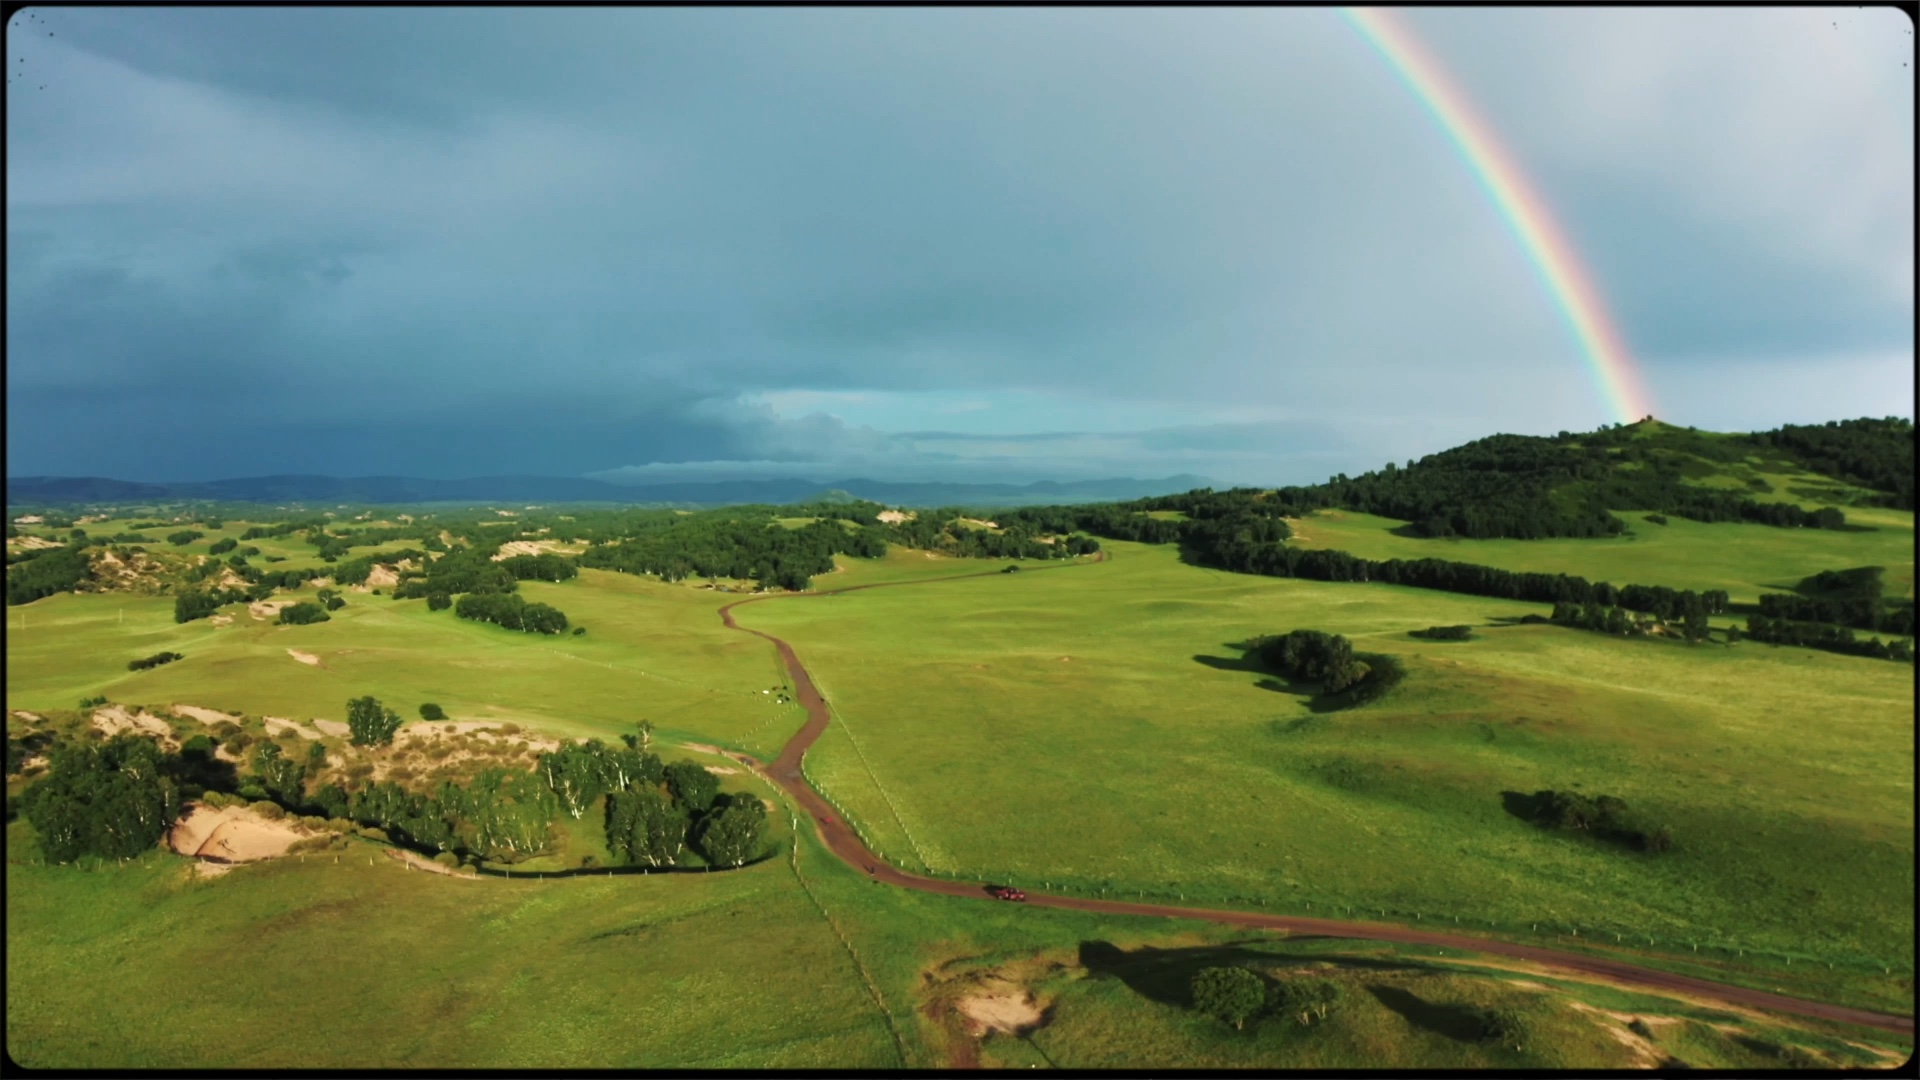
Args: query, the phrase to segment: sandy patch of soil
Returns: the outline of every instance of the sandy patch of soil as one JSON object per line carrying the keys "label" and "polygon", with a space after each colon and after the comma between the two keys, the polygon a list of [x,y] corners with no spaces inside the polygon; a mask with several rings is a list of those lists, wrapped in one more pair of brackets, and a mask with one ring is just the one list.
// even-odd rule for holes
{"label": "sandy patch of soil", "polygon": [[1570,998],[1567,1003],[1577,1010],[1595,1017],[1596,1024],[1611,1037],[1630,1050],[1635,1055],[1629,1067],[1651,1068],[1660,1066],[1668,1056],[1647,1039],[1625,1026],[1638,1018],[1650,1026],[1679,1023],[1675,1017],[1639,1017],[1635,1015],[1596,1008]]}
{"label": "sandy patch of soil", "polygon": [[37,723],[44,722],[44,718],[38,714],[23,710],[13,710],[12,715],[27,721]]}
{"label": "sandy patch of soil", "polygon": [[1059,658],[1059,662],[1070,662],[1072,658],[1069,656],[1063,656]]}
{"label": "sandy patch of soil", "polygon": [[364,586],[368,588],[377,587],[389,587],[397,585],[399,581],[398,573],[392,566],[384,564],[376,564],[371,570]]}
{"label": "sandy patch of soil", "polygon": [[96,710],[92,716],[92,725],[111,736],[128,730],[154,736],[166,747],[176,750],[178,745],[169,726],[161,719],[143,710],[136,714],[129,714],[121,705],[109,705]]}
{"label": "sandy patch of soil", "polygon": [[928,551],[924,553],[927,559],[939,559],[944,557],[933,551]]}
{"label": "sandy patch of soil", "polygon": [[508,558],[521,555],[538,555],[543,553],[576,554],[582,549],[569,548],[551,540],[537,540],[531,541],[517,540],[503,543],[498,553],[492,556],[492,561],[502,561]]}
{"label": "sandy patch of soil", "polygon": [[350,729],[346,723],[339,721],[316,719],[312,721],[312,726],[324,735],[336,737],[347,737],[350,733]]}
{"label": "sandy patch of soil", "polygon": [[716,766],[703,766],[710,773],[720,775],[732,775],[740,773],[740,769],[730,767]]}
{"label": "sandy patch of soil", "polygon": [[169,836],[169,845],[176,853],[228,863],[257,861],[284,855],[291,844],[312,834],[300,825],[284,821],[270,821],[243,807],[228,807],[217,811],[198,803],[190,805],[189,811],[173,828]]}
{"label": "sandy patch of soil", "polygon": [[466,880],[478,880],[478,874],[470,870],[457,871],[416,853],[400,849],[387,849],[384,853],[388,858],[401,863],[410,869],[420,870]]}
{"label": "sandy patch of soil", "polygon": [[[530,749],[541,752],[552,751],[559,749],[558,740],[536,736],[522,728],[520,732],[510,735],[501,732],[502,723],[481,721],[429,721],[406,725],[396,735],[396,746],[400,745],[400,740],[407,740],[424,746],[427,742],[472,733],[483,739],[507,746],[519,741],[525,741]],[[445,760],[450,762],[461,760],[463,755],[457,753]]]}
{"label": "sandy patch of soil", "polygon": [[312,666],[320,666],[321,662],[317,655],[289,648],[286,651],[288,655],[297,661]]}
{"label": "sandy patch of soil", "polygon": [[37,515],[27,515],[13,519],[15,524],[39,524],[44,522],[44,518]]}
{"label": "sandy patch of soil", "polygon": [[249,612],[254,619],[260,621],[266,621],[276,618],[280,610],[293,604],[293,600],[267,600],[250,602],[248,606]]}
{"label": "sandy patch of soil", "polygon": [[14,538],[9,541],[9,545],[20,549],[31,550],[58,548],[64,546],[58,542],[35,536],[23,536]]}
{"label": "sandy patch of soil", "polygon": [[1044,1012],[1027,991],[1017,987],[1001,991],[975,994],[959,998],[953,1007],[968,1020],[968,1035],[982,1036],[989,1030],[1018,1035],[1038,1027],[1044,1022]]}
{"label": "sandy patch of soil", "polygon": [[171,711],[210,726],[226,722],[238,723],[240,718],[230,713],[212,709],[176,703],[170,706]]}
{"label": "sandy patch of soil", "polygon": [[877,515],[877,519],[882,523],[895,524],[903,523],[914,519],[918,516],[916,512],[904,512],[896,510],[884,510]]}
{"label": "sandy patch of soil", "polygon": [[263,718],[263,723],[269,735],[274,736],[290,731],[308,740],[319,741],[323,737],[321,732],[284,718],[268,716]]}
{"label": "sandy patch of soil", "polygon": [[211,626],[220,627],[231,625],[233,621],[232,616],[224,614],[219,614],[210,617],[209,622]]}

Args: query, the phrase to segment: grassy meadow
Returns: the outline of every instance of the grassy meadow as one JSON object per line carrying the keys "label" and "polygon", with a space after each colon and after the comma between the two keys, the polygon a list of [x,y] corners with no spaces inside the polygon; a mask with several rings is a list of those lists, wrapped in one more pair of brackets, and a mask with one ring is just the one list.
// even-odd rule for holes
{"label": "grassy meadow", "polygon": [[[1910,1001],[1913,940],[1913,668],[1897,664],[1752,644],[1692,648],[1657,640],[1622,640],[1549,626],[1491,626],[1539,606],[1394,587],[1241,577],[1182,565],[1168,548],[1113,543],[1114,561],[1050,574],[1011,575],[752,607],[741,621],[791,640],[835,709],[837,721],[808,757],[809,772],[894,862],[939,873],[1280,909],[1445,920],[1466,927],[1581,929],[1690,954],[1693,943],[1893,972],[1875,973],[1870,998]],[[1352,712],[1314,713],[1308,698],[1245,663],[1231,642],[1301,627],[1346,634],[1359,650],[1396,654],[1409,668],[1405,684],[1385,700]],[[1673,829],[1679,849],[1655,858],[1541,830],[1507,810],[1509,796],[1550,788],[1612,794]],[[1470,643],[1423,643],[1406,631],[1459,622],[1482,626]]]}
{"label": "grassy meadow", "polygon": [[1756,602],[1760,592],[1790,591],[1800,580],[1818,572],[1870,565],[1885,566],[1888,596],[1914,597],[1914,516],[1912,512],[1877,508],[1849,508],[1848,520],[1872,531],[1791,530],[1750,523],[1700,523],[1673,516],[1664,526],[1645,521],[1643,512],[1616,512],[1631,531],[1617,538],[1521,540],[1427,539],[1394,534],[1403,522],[1361,513],[1325,510],[1291,522],[1297,546],[1341,550],[1372,560],[1442,558],[1521,572],[1564,573],[1620,585],[1632,583],[1693,590],[1724,589],[1735,602]]}
{"label": "grassy meadow", "polygon": [[[942,582],[1008,564],[894,549],[877,561],[842,557],[814,589],[915,581],[916,587],[754,603],[737,620],[791,641],[836,712],[805,768],[878,850],[907,869],[1066,891],[1445,925],[1616,947],[1695,973],[1876,1009],[1913,1007],[1914,668],[1799,649],[1630,640],[1511,621],[1544,606],[1396,587],[1257,578],[1187,566],[1171,548],[1103,541],[1109,561]],[[1912,1043],[1816,1024],[1781,1024],[1365,942],[1301,941],[1160,919],[1120,919],[883,889],[833,859],[774,813],[780,857],[732,873],[463,881],[404,870],[358,839],[345,855],[273,860],[204,880],[168,853],[91,869],[42,866],[24,823],[8,832],[8,1052],[22,1064],[59,1067],[941,1067],[1620,1067],[1674,1060],[1726,1068],[1880,1064]],[[556,736],[612,738],[649,719],[669,761],[683,742],[714,743],[771,759],[806,717],[763,691],[787,684],[773,648],[716,617],[739,593],[586,569],[574,581],[520,583],[521,595],[562,609],[584,635],[526,636],[359,590],[324,624],[281,627],[230,604],[227,624],[172,622],[172,597],[66,593],[7,610],[7,708],[52,712],[89,697],[339,721],[349,698],[372,693],[414,722],[419,703]],[[1378,558],[1436,556],[1615,581],[1727,590],[1738,602],[1821,570],[1876,564],[1912,596],[1912,514],[1848,509],[1871,533],[1639,521],[1625,540],[1422,542],[1362,514],[1317,514],[1299,523],[1300,542]],[[1234,643],[1298,627],[1337,632],[1406,664],[1406,680],[1384,700],[1350,711],[1316,713],[1311,696],[1248,663]],[[1342,983],[1345,1002],[1325,1024],[1267,1018],[1238,1033],[1189,1009],[1184,980],[1211,963],[1242,963],[1272,978],[1307,969]],[[1509,808],[1543,787],[1616,795],[1674,832],[1676,850],[1653,857],[1538,829]],[[1027,1035],[966,1035],[953,1008],[960,998],[998,985],[1030,994],[1047,1019]],[[1479,1041],[1469,1009],[1517,1006],[1532,1033],[1521,1051]],[[542,870],[607,857],[587,815]],[[151,550],[196,554],[247,525],[230,522],[182,550],[153,528]],[[250,542],[296,566],[319,561],[303,541]],[[1471,642],[1425,642],[1408,630],[1474,623]],[[1630,1015],[1658,1018],[1651,1042],[1621,1035]],[[187,658],[140,673],[125,664],[163,649]],[[721,786],[777,792],[737,774]]]}

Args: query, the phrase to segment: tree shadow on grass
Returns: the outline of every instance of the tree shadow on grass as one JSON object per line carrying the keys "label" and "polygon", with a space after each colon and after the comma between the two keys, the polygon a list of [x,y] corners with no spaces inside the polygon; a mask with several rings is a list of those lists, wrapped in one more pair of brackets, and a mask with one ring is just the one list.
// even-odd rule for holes
{"label": "tree shadow on grass", "polygon": [[[1319,697],[1319,689],[1314,684],[1279,678],[1251,652],[1246,652],[1238,657],[1226,657],[1203,655],[1196,655],[1192,658],[1198,663],[1216,670],[1239,672],[1264,676],[1254,684],[1258,688],[1308,699]],[[1239,648],[1230,644],[1228,648]]]}
{"label": "tree shadow on grass", "polygon": [[1545,809],[1544,800],[1537,794],[1529,794],[1508,790],[1501,792],[1503,809],[1512,816],[1532,825],[1538,825]]}
{"label": "tree shadow on grass", "polygon": [[[1315,954],[1290,954],[1267,948],[1249,948],[1250,943],[1269,944],[1270,939],[1253,939],[1248,942],[1232,942],[1220,945],[1167,948],[1143,946],[1127,951],[1105,941],[1081,941],[1078,960],[1092,978],[1114,977],[1148,1000],[1183,1008],[1192,1008],[1191,981],[1200,970],[1215,967],[1255,966],[1269,968],[1331,963],[1339,967],[1399,971],[1422,966],[1401,961],[1359,957],[1338,957]],[[1256,970],[1263,983],[1270,987],[1275,980]]]}
{"label": "tree shadow on grass", "polygon": [[1376,984],[1367,987],[1368,991],[1386,1007],[1401,1016],[1414,1026],[1463,1043],[1480,1041],[1482,1032],[1482,1017],[1479,1010],[1466,1006],[1429,1002],[1410,992],[1400,988]]}

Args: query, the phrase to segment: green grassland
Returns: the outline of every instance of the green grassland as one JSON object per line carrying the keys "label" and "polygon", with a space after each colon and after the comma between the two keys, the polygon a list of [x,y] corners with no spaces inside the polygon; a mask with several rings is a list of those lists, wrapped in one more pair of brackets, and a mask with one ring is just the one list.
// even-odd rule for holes
{"label": "green grassland", "polygon": [[[1461,967],[1426,950],[1370,948],[1036,909],[878,888],[829,857],[808,834],[782,857],[724,874],[462,881],[404,870],[357,840],[344,852],[242,867],[218,879],[195,880],[183,858],[156,853],[130,864],[84,869],[38,865],[30,832],[16,823],[8,832],[8,1053],[24,1066],[91,1068],[477,1067],[776,1068],[939,1067],[972,1042],[939,1014],[978,972],[989,972],[1034,996],[1048,1023],[1022,1038],[993,1033],[974,1048],[984,1066],[1114,1067],[1435,1065],[1625,1067],[1636,1056],[1605,1028],[1619,1024],[1574,1002],[1679,1022],[1659,1029],[1662,1047],[1694,1066],[1775,1064],[1787,1046],[1817,1052],[1791,1064],[1869,1064],[1894,1039],[1817,1025],[1778,1025],[1580,984],[1552,987]],[[1274,975],[1305,969],[1343,984],[1345,999],[1326,1022],[1307,1028],[1270,1016],[1239,1032],[1188,1010],[1182,988],[1194,969],[1232,963]],[[1477,1041],[1462,1011],[1480,1004],[1517,1005],[1528,1019],[1528,1047],[1517,1052]],[[1737,1024],[1730,1035],[1704,1021]]]}
{"label": "green grassland", "polygon": [[[1871,1008],[1913,1006],[1914,670],[1907,665],[1762,645],[1696,647],[1510,622],[1543,606],[1395,587],[1256,578],[1183,565],[1172,548],[1103,541],[1110,561],[945,582],[1008,564],[894,549],[877,561],[841,556],[814,589],[898,582],[914,586],[753,603],[737,619],[792,641],[836,713],[805,767],[879,851],[909,869],[1087,893],[1457,925],[1511,936],[1619,933],[1663,964]],[[91,870],[38,866],[28,828],[8,827],[8,1050],[23,1064],[110,1067],[925,1067],[950,1063],[965,1041],[937,1003],[972,971],[1010,972],[1050,1007],[1048,1024],[1025,1039],[993,1034],[976,1048],[983,1066],[1624,1067],[1644,1057],[1572,1000],[1624,1012],[1657,1006],[1594,986],[1557,994],[1402,951],[1342,942],[1284,942],[1167,920],[1115,919],[879,888],[788,829],[780,812],[781,858],[729,873],[471,883],[401,870],[358,840],[348,856],[282,860],[199,881],[171,854]],[[663,743],[712,742],[772,759],[805,715],[761,692],[787,683],[771,646],[722,626],[716,610],[741,595],[592,569],[567,583],[521,582],[522,596],[561,608],[585,635],[527,636],[359,591],[325,624],[280,627],[229,605],[230,624],[173,623],[171,597],[66,593],[9,610],[7,707],[52,712],[90,696],[342,720],[347,698],[372,693],[411,718],[429,700],[458,720],[496,720],[559,736],[611,738],[647,718]],[[1878,530],[1840,533],[1675,521],[1620,540],[1437,542],[1393,536],[1394,523],[1353,514],[1308,517],[1299,542],[1379,558],[1438,557],[1615,581],[1727,590],[1739,601],[1822,570],[1885,564],[1892,588],[1912,595],[1912,514],[1850,507],[1849,520]],[[1233,642],[1305,626],[1403,660],[1408,678],[1382,702],[1332,714],[1245,661]],[[1193,967],[1225,957],[1271,974],[1327,962],[1348,1001],[1324,1026],[1267,1020],[1238,1033],[1188,1010],[1178,986]],[[1859,1032],[1761,1025],[1665,1003],[1656,1052],[1698,1066],[1865,1064]],[[1655,858],[1541,830],[1506,811],[1503,795],[1545,788],[1614,794],[1673,829],[1677,850]],[[1534,1032],[1526,1051],[1508,1051],[1465,1035],[1465,1008],[1521,1005]],[[588,814],[538,870],[606,857]],[[1408,629],[1474,623],[1473,642],[1425,643]],[[125,662],[166,648],[187,659],[135,674]]]}
{"label": "green grassland", "polygon": [[1780,528],[1748,523],[1700,523],[1672,516],[1665,526],[1647,522],[1639,512],[1617,512],[1632,531],[1618,538],[1523,540],[1426,539],[1394,534],[1401,522],[1362,513],[1323,511],[1293,522],[1295,545],[1333,549],[1376,560],[1440,558],[1522,572],[1564,573],[1616,584],[1662,585],[1678,589],[1724,589],[1735,602],[1754,602],[1761,592],[1790,590],[1802,579],[1820,571],[1871,565],[1885,566],[1888,595],[1914,597],[1914,516],[1911,512],[1879,508],[1848,509],[1848,522],[1873,528],[1862,532]]}
{"label": "green grassland", "polygon": [[[1904,665],[1750,644],[1691,648],[1659,640],[1622,640],[1549,626],[1489,626],[1538,606],[1410,589],[1225,575],[1180,564],[1170,549],[1109,543],[1117,559],[1097,566],[755,606],[741,620],[794,642],[839,720],[809,755],[808,771],[889,858],[911,868],[1072,888],[1329,913],[1343,909],[1525,930],[1534,924],[1653,938],[1658,951],[1690,951],[1692,943],[1894,971],[1856,989],[1866,1000],[1911,1001],[1913,879],[1913,669]],[[1248,668],[1228,643],[1303,626],[1341,633],[1407,663],[1407,682],[1385,701],[1349,713],[1315,714],[1307,698]],[[1503,794],[1548,788],[1615,794],[1674,829],[1679,850],[1653,858],[1543,831],[1505,811]],[[1407,630],[1456,623],[1481,624],[1477,642],[1420,643]]]}

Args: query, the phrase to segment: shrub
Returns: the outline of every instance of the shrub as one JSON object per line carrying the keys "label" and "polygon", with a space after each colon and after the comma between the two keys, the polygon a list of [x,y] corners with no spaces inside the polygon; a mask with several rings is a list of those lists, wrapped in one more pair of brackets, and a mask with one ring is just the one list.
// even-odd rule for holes
{"label": "shrub", "polygon": [[427,608],[432,611],[444,610],[452,606],[451,597],[444,593],[429,593],[427,597]]}
{"label": "shrub", "polygon": [[1265,988],[1259,977],[1244,967],[1215,967],[1202,969],[1193,976],[1190,986],[1194,1008],[1242,1029],[1246,1020],[1256,1014],[1265,1003]]}
{"label": "shrub", "polygon": [[209,549],[209,555],[217,556],[233,550],[238,547],[238,542],[232,538],[225,538],[212,544]]}
{"label": "shrub", "polygon": [[580,636],[586,634],[586,628],[582,626],[576,626],[571,632],[573,636]]}
{"label": "shrub", "polygon": [[222,792],[215,790],[209,790],[204,793],[200,800],[203,805],[216,810],[221,809],[228,805],[228,797]]}
{"label": "shrub", "polygon": [[177,652],[164,651],[141,659],[129,661],[127,666],[130,671],[146,670],[185,658]]}
{"label": "shrub", "polygon": [[437,703],[424,703],[419,706],[420,716],[425,720],[431,721],[444,720],[446,716],[442,708]]}
{"label": "shrub", "polygon": [[330,616],[321,605],[309,601],[301,601],[280,610],[277,623],[288,625],[302,625],[330,621]]}
{"label": "shrub", "polygon": [[434,857],[434,862],[449,868],[457,868],[460,864],[459,856],[452,852],[448,851],[442,851]]}
{"label": "shrub", "polygon": [[1409,635],[1430,640],[1467,640],[1471,638],[1471,625],[1455,625],[1453,626],[1434,626],[1423,630],[1411,631]]}
{"label": "shrub", "polygon": [[383,830],[376,827],[361,827],[356,830],[357,835],[370,840],[383,843],[389,842],[389,835]]}
{"label": "shrub", "polygon": [[203,536],[203,532],[192,530],[181,530],[167,536],[167,541],[174,546],[184,546]]}
{"label": "shrub", "polygon": [[1524,1050],[1526,1041],[1527,1026],[1521,1014],[1515,1009],[1504,1007],[1480,1010],[1479,1018],[1480,1025],[1479,1038],[1484,1042],[1497,1044],[1513,1050]]}
{"label": "shrub", "polygon": [[1664,514],[1652,513],[1645,515],[1644,520],[1654,524],[1664,526],[1668,524],[1668,519]]}
{"label": "shrub", "polygon": [[250,804],[248,809],[260,816],[270,820],[279,820],[285,817],[286,813],[285,809],[278,804],[268,800],[260,800]]}

